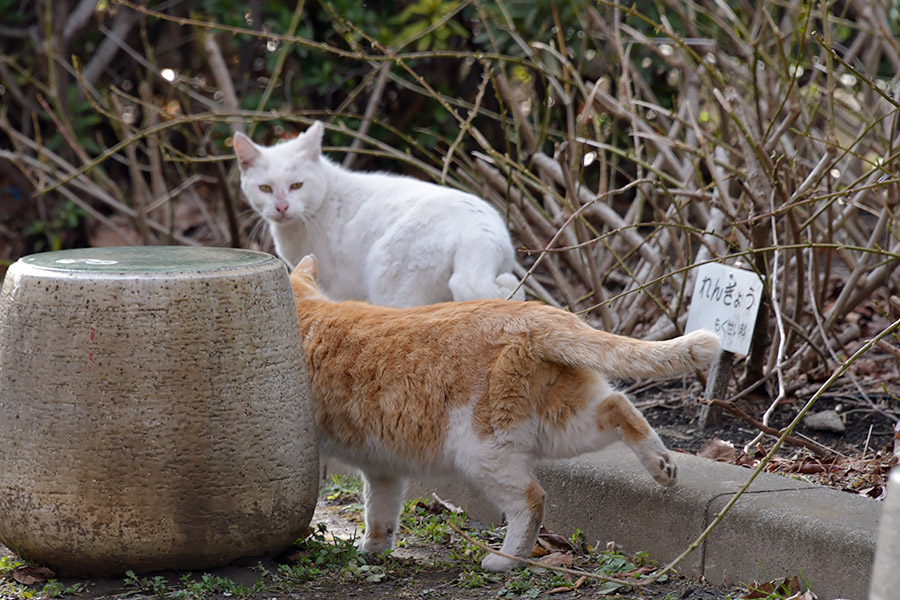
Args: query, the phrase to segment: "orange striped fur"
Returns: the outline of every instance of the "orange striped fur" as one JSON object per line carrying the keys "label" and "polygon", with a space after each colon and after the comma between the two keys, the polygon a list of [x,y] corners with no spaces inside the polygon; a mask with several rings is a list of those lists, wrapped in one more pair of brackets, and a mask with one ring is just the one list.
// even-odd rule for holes
{"label": "orange striped fur", "polygon": [[[515,556],[529,556],[543,515],[544,492],[532,473],[536,459],[569,457],[592,451],[619,439],[631,447],[654,478],[665,486],[675,482],[676,466],[656,433],[622,393],[616,391],[606,378],[651,378],[687,373],[708,366],[719,352],[718,337],[704,330],[664,342],[647,342],[597,331],[575,315],[535,302],[480,300],[399,309],[354,302],[331,302],[318,291],[316,258],[307,255],[291,275],[322,451],[360,468],[365,478],[366,530],[361,547],[372,552],[391,548],[406,478],[454,473],[481,487],[505,514],[509,524],[502,551]],[[491,554],[482,561],[485,568],[500,571],[516,563]]]}

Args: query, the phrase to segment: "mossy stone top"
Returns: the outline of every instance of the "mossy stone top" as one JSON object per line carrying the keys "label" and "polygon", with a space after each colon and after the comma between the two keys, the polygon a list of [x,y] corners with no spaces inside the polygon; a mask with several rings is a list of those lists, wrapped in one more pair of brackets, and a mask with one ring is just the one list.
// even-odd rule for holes
{"label": "mossy stone top", "polygon": [[70,274],[80,274],[136,277],[143,273],[162,273],[173,274],[182,273],[211,274],[217,271],[250,270],[266,265],[273,266],[281,263],[277,258],[269,254],[246,250],[226,248],[158,246],[154,247],[113,247],[66,250],[36,254],[24,257],[20,261],[23,265]]}

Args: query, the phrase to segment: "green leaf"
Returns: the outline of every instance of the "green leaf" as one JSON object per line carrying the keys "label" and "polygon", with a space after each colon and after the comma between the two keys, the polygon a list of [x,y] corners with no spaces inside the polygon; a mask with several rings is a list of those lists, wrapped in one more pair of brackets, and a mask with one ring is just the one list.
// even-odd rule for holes
{"label": "green leaf", "polygon": [[607,595],[615,592],[625,587],[623,584],[612,582],[603,582],[596,592],[601,595]]}

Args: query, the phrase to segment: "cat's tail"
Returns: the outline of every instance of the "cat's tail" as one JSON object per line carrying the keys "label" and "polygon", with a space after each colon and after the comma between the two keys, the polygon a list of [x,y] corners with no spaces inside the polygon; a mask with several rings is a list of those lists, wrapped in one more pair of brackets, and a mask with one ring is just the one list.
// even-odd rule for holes
{"label": "cat's tail", "polygon": [[524,287],[519,285],[519,280],[511,273],[502,273],[495,278],[495,284],[497,285],[499,292],[497,297],[520,301],[525,299]]}
{"label": "cat's tail", "polygon": [[[454,302],[482,299],[509,299],[521,301],[525,299],[524,288],[520,287],[518,279],[511,273],[502,273],[495,276],[488,268],[480,271],[470,268],[462,268],[456,267],[448,283]],[[484,268],[487,265],[479,265]]]}
{"label": "cat's tail", "polygon": [[650,379],[685,374],[707,367],[717,358],[720,349],[718,335],[705,330],[698,330],[683,336],[664,341],[645,341],[598,331],[583,323],[584,326],[541,338],[535,349],[544,359],[563,364],[595,370],[613,378],[634,379]]}

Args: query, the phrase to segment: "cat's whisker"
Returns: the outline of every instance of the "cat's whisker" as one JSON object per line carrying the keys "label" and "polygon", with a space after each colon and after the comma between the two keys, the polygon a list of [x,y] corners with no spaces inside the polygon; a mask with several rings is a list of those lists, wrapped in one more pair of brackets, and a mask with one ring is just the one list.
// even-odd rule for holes
{"label": "cat's whisker", "polygon": [[300,213],[300,218],[303,222],[305,227],[310,230],[313,234],[317,236],[321,236],[324,232],[323,227],[319,224],[314,215],[308,214],[304,211]]}
{"label": "cat's whisker", "polygon": [[255,228],[257,232],[257,240],[261,248],[271,248],[274,244],[273,237],[270,228],[264,227],[265,221],[261,219]]}
{"label": "cat's whisker", "polygon": [[263,232],[263,235],[268,235],[267,227],[264,232],[265,221],[261,218],[257,218],[252,221],[253,225],[252,224],[251,230],[250,237],[255,240],[259,241],[261,236],[260,233]]}
{"label": "cat's whisker", "polygon": [[269,228],[265,226],[266,222],[257,212],[251,209],[239,215],[244,221],[247,232],[246,238],[249,244],[255,244],[257,248],[264,249],[272,248],[272,237]]}
{"label": "cat's whisker", "polygon": [[246,213],[239,215],[243,220],[245,228],[247,229],[247,237],[250,239],[255,239],[262,221],[261,217],[255,212],[247,217]]}

